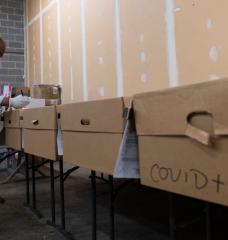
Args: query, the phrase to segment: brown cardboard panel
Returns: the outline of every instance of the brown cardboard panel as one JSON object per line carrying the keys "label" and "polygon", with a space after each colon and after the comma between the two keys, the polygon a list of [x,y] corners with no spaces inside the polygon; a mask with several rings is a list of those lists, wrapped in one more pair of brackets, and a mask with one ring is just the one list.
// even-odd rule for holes
{"label": "brown cardboard panel", "polygon": [[24,96],[30,96],[30,88],[26,87],[15,87],[17,88],[13,88],[12,96],[15,96],[13,95],[17,96],[22,94]]}
{"label": "brown cardboard panel", "polygon": [[61,127],[63,131],[73,131],[94,132],[119,133],[123,133],[124,128],[123,111],[123,98],[114,98],[116,99],[111,99],[87,102],[72,104],[61,105]]}
{"label": "brown cardboard panel", "polygon": [[64,162],[70,163],[78,166],[102,172],[108,174],[113,174],[115,167],[119,149],[122,138],[122,134],[95,133],[91,134],[92,133],[72,132],[63,132],[64,152],[64,159],[63,157]]}
{"label": "brown cardboard panel", "polygon": [[78,101],[83,101],[82,71],[82,53],[81,30],[81,23],[80,0],[60,0],[61,6],[61,33],[62,55],[62,76],[63,102],[68,103]]}
{"label": "brown cardboard panel", "polygon": [[41,0],[42,9],[46,7],[49,3],[50,3],[54,0]]}
{"label": "brown cardboard panel", "polygon": [[160,89],[168,87],[167,47],[167,41],[165,17],[165,1],[149,0],[127,0],[123,1],[120,1],[122,48],[124,83],[124,95],[130,95],[141,92]]}
{"label": "brown cardboard panel", "polygon": [[228,117],[227,110],[228,99],[227,95],[228,87],[228,79],[198,84],[186,87],[176,88],[158,92],[141,94],[134,97],[134,106],[137,132],[139,136],[140,168],[141,178],[142,184],[153,187],[209,201],[221,204],[228,205],[227,197],[228,193],[226,186],[228,182],[227,168],[228,140]]}
{"label": "brown cardboard panel", "polygon": [[48,106],[48,107],[29,109],[27,109],[23,111],[23,120],[22,127],[26,129],[38,129],[49,130],[53,130],[57,129],[56,113],[56,109],[55,106]]}
{"label": "brown cardboard panel", "polygon": [[228,137],[222,137],[216,141],[217,148],[211,149],[200,145],[186,138],[177,137],[173,138],[153,136],[152,137],[144,136],[139,136],[140,158],[141,183],[144,185],[165,190],[192,197],[228,206],[228,190],[227,192],[228,176],[227,172],[228,170],[227,160],[228,148]]}
{"label": "brown cardboard panel", "polygon": [[40,9],[40,0],[27,0],[27,9],[28,21],[30,21],[39,13]]}
{"label": "brown cardboard panel", "polygon": [[85,7],[86,37],[87,59],[88,86],[89,98],[91,100],[116,97],[117,95],[116,56],[115,33],[115,0],[106,1],[108,0],[85,0]]}
{"label": "brown cardboard panel", "polygon": [[[225,80],[212,81],[204,83],[191,85],[186,87],[179,87],[168,90],[142,94],[135,96],[134,104],[135,114],[137,121],[137,131],[139,135],[185,135],[188,127],[189,118],[192,114],[191,122],[197,115],[199,119],[203,117],[206,120],[202,123],[209,125],[205,121],[207,121],[204,117],[210,115],[211,121],[213,124],[214,131],[224,131],[228,130],[228,114],[226,114],[226,110],[228,103],[228,79],[223,79]],[[195,124],[197,124],[195,118]]]}
{"label": "brown cardboard panel", "polygon": [[58,40],[57,29],[57,7],[55,3],[51,8],[46,11],[43,16],[43,50],[44,48],[43,56],[44,60],[43,65],[44,73],[43,77],[45,85],[46,84],[58,84],[58,43],[57,38]]}
{"label": "brown cardboard panel", "polygon": [[24,129],[24,152],[27,153],[37,156],[45,158],[51,160],[56,160],[57,151],[56,140],[57,135],[56,131],[50,130],[42,130],[28,129]]}
{"label": "brown cardboard panel", "polygon": [[228,43],[228,31],[227,27],[228,21],[228,16],[226,10],[228,6],[228,2],[224,0],[219,2],[219,9],[217,2],[212,0],[192,1],[184,0],[177,0],[174,7],[179,10],[175,14],[176,43],[177,47],[177,56],[179,71],[180,84],[186,84],[206,81],[212,79],[222,78],[228,76]]}
{"label": "brown cardboard panel", "polygon": [[22,143],[21,142],[21,129],[19,128],[5,128],[5,143],[7,147],[17,150],[21,150]]}
{"label": "brown cardboard panel", "polygon": [[45,99],[57,99],[61,100],[61,90],[60,86],[56,85],[52,85],[48,84],[49,85],[42,84],[38,84],[40,85],[34,85],[30,88],[31,90],[31,96],[32,98]]}
{"label": "brown cardboard panel", "polygon": [[8,128],[20,128],[20,117],[21,115],[20,110],[13,110],[15,111],[10,111],[4,112],[4,126]]}
{"label": "brown cardboard panel", "polygon": [[38,18],[33,24],[28,27],[28,46],[29,50],[28,63],[28,70],[29,74],[28,75],[28,79],[29,85],[41,83],[41,65],[40,46],[40,21]]}

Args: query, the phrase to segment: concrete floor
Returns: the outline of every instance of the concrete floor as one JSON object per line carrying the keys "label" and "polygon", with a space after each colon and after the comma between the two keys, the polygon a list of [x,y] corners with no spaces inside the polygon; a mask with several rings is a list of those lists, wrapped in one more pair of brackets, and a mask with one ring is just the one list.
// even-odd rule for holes
{"label": "concrete floor", "polygon": [[[116,240],[164,240],[168,239],[168,194],[166,193],[146,188],[135,184],[131,184],[120,192],[116,200]],[[60,233],[50,226],[46,225],[46,219],[50,217],[49,179],[41,179],[37,180],[37,205],[43,216],[43,218],[39,220],[27,209],[23,207],[25,192],[25,183],[22,176],[16,178],[15,182],[0,186],[0,195],[6,199],[6,203],[0,206],[0,240],[32,240],[39,240],[43,239],[48,240],[60,240],[65,238]],[[65,184],[66,212],[66,221],[67,229],[77,240],[91,240],[91,191],[89,173],[84,170],[79,170],[75,176],[68,179]],[[98,240],[109,240],[109,233],[108,188],[106,183],[99,180],[97,185],[98,199]],[[181,197],[175,197],[175,207],[178,224],[195,219],[203,213],[204,206],[203,202]],[[205,239],[205,223],[202,217],[190,227],[178,230],[178,239],[187,239],[201,240]],[[228,224],[226,220],[228,215],[226,208],[216,207],[216,239],[222,240],[228,239],[228,235],[226,231]],[[0,170],[0,179],[4,178],[8,172]],[[59,190],[57,180],[56,185],[56,194]],[[114,184],[118,187],[118,181]],[[58,204],[58,196],[55,196]]]}

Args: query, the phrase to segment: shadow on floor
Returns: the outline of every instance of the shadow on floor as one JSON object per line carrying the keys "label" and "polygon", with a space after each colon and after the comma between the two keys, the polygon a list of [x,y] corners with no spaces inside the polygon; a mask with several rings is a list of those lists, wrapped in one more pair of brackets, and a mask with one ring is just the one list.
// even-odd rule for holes
{"label": "shadow on floor", "polygon": [[[116,240],[164,240],[168,239],[168,226],[169,221],[168,208],[168,194],[164,192],[144,187],[134,183],[129,185],[120,192],[116,200]],[[0,186],[0,195],[6,199],[6,203],[0,206],[0,240],[32,240],[40,239],[51,240],[53,239],[58,240],[64,239],[54,228],[50,227],[45,224],[45,219],[50,218],[49,178],[37,180],[37,206],[44,217],[44,219],[39,220],[31,214],[31,212],[23,207],[25,192],[25,184],[23,177],[12,183]],[[72,233],[76,240],[91,240],[91,189],[89,176],[89,172],[81,170],[75,176],[68,179],[65,183],[66,215],[66,220],[67,230]],[[177,223],[181,225],[188,222],[193,222],[190,226],[183,228],[179,228],[177,232],[177,239],[183,240],[201,240],[205,239],[205,228],[204,213],[205,203],[185,197],[175,196],[175,210]],[[109,200],[108,187],[106,183],[98,180],[97,185],[98,221],[98,240],[109,240]],[[213,216],[216,235],[215,239],[224,240],[228,240],[227,228],[228,224],[226,220],[228,216],[228,212],[226,208],[213,205]],[[56,199],[58,205],[58,193],[58,182],[56,182]],[[1,171],[0,176],[3,179],[5,172]],[[119,186],[119,181],[115,181],[115,186]],[[59,209],[57,204],[57,217],[59,214]]]}

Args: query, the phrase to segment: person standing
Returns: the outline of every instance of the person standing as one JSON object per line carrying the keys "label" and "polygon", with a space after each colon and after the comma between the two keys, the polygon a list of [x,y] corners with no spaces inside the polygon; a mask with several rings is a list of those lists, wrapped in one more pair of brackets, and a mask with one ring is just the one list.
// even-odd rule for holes
{"label": "person standing", "polygon": [[[29,104],[30,100],[30,98],[20,95],[14,98],[1,96],[0,97],[0,108],[4,106],[7,107],[11,107],[17,109],[18,109],[22,108]],[[0,58],[2,58],[4,54],[6,49],[6,45],[2,38],[0,38]],[[5,201],[6,200],[1,197],[0,198],[0,202],[2,205]],[[1,72],[1,68],[0,70]]]}
{"label": "person standing", "polygon": [[[18,97],[12,98],[8,97],[0,96],[0,105],[2,106],[11,107],[17,109],[23,108],[24,107],[30,103],[30,99],[31,98],[20,95]],[[1,37],[0,39],[0,57],[1,59],[4,55],[6,49],[6,45],[3,39]]]}

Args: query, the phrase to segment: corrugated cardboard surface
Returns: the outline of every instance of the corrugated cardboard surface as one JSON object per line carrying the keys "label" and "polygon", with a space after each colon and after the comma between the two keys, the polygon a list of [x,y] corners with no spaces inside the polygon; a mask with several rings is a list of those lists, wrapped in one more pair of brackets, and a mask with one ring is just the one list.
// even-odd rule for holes
{"label": "corrugated cardboard surface", "polygon": [[63,158],[64,162],[70,163],[78,166],[102,172],[108,174],[112,175],[114,171],[118,155],[120,145],[122,138],[122,134],[100,133],[78,132],[69,132],[63,131],[64,152],[64,156]]}
{"label": "corrugated cardboard surface", "polygon": [[22,127],[25,129],[31,129],[50,130],[56,130],[57,128],[56,110],[55,106],[48,106],[50,107],[37,108],[31,109],[27,109],[23,111],[23,120]]}
{"label": "corrugated cardboard surface", "polygon": [[121,18],[122,48],[124,83],[124,94],[127,95],[148,91],[150,89],[154,89],[154,90],[168,87],[169,85],[168,81],[167,42],[165,31],[166,26],[164,8],[165,10],[165,1],[149,0],[126,0],[124,1],[120,1]]}
{"label": "corrugated cardboard surface", "polygon": [[38,19],[32,24],[28,27],[28,49],[29,47],[28,56],[28,64],[29,68],[28,75],[28,81],[30,85],[40,83],[41,79],[41,65],[40,46],[40,20]]}
{"label": "corrugated cardboard surface", "polygon": [[224,130],[228,129],[228,114],[226,114],[226,104],[228,104],[228,79],[222,80],[204,83],[192,85],[187,87],[180,87],[164,91],[141,94],[136,96],[134,100],[135,115],[137,119],[136,126],[137,124],[137,130],[139,135],[172,135],[170,136],[179,135],[185,135],[189,115],[193,113],[202,112],[212,115],[214,130]]}
{"label": "corrugated cardboard surface", "polygon": [[4,113],[4,117],[5,135],[5,143],[7,147],[17,150],[21,150],[22,145],[21,132],[21,125],[22,121],[21,119],[22,111],[20,110],[12,110],[14,111],[9,111]]}
{"label": "corrugated cardboard surface", "polygon": [[87,58],[87,67],[88,87],[88,91],[89,99],[91,100],[116,97],[117,96],[116,67],[116,62],[115,51],[116,47],[115,40],[115,1],[99,0],[93,1],[89,0],[85,0],[85,19]]}
{"label": "corrugated cardboard surface", "polygon": [[21,129],[19,128],[5,128],[5,145],[10,148],[17,150],[19,150],[20,151],[22,146],[21,137]]}
{"label": "corrugated cardboard surface", "polygon": [[61,114],[61,128],[63,133],[64,157],[64,161],[83,167],[103,172],[109,174],[113,174],[113,173],[118,156],[120,146],[123,135],[124,127],[123,110],[124,106],[122,97],[114,99],[95,101],[73,104],[63,105],[59,107]]}
{"label": "corrugated cardboard surface", "polygon": [[175,8],[180,10],[175,13],[176,35],[177,54],[179,70],[180,84],[184,84],[195,83],[210,80],[227,77],[228,73],[227,71],[228,51],[228,31],[227,27],[228,21],[228,17],[226,10],[228,7],[228,2],[224,0],[220,1],[218,6],[218,2],[211,0],[194,1],[182,0],[177,0],[175,3]]}
{"label": "corrugated cardboard surface", "polygon": [[60,86],[56,85],[50,85],[40,84],[38,85],[34,85],[30,88],[31,96],[32,98],[45,99],[61,99],[61,90]]}
{"label": "corrugated cardboard surface", "polygon": [[57,150],[57,121],[56,110],[55,106],[46,107],[33,109],[28,109],[23,111],[23,123],[22,125],[24,133],[24,152],[31,154],[52,160],[56,160]]}
{"label": "corrugated cardboard surface", "polygon": [[72,104],[61,105],[61,127],[63,131],[81,131],[85,132],[116,133],[123,133],[124,128],[123,111],[123,98],[118,98],[114,99],[111,99],[87,102]]}
{"label": "corrugated cardboard surface", "polygon": [[57,7],[55,3],[52,8],[48,9],[45,13],[43,17],[43,23],[42,21],[43,27],[43,68],[44,72],[43,76],[43,80],[45,84],[56,84],[56,86],[59,82],[58,69],[58,46],[57,37],[58,39],[57,30]]}
{"label": "corrugated cardboard surface", "polygon": [[[180,88],[164,91],[139,95],[135,97],[134,103],[137,132],[139,136],[140,163],[141,181],[145,185],[213,202],[228,205],[228,192],[225,187],[228,182],[228,177],[227,173],[228,167],[227,163],[228,145],[228,116],[227,111],[228,99],[227,95],[228,87],[228,80],[221,80],[221,81],[195,85],[190,87]],[[210,136],[211,143],[201,140]],[[189,124],[194,130],[189,135]]]}
{"label": "corrugated cardboard surface", "polygon": [[28,129],[24,129],[24,152],[47,159],[52,160],[56,160],[56,156],[57,150],[56,141],[57,135],[56,131],[52,130],[44,130]]}
{"label": "corrugated cardboard surface", "polygon": [[12,110],[14,111],[9,111],[4,113],[4,126],[8,128],[20,128],[20,121],[21,111],[19,110]]}
{"label": "corrugated cardboard surface", "polygon": [[82,71],[82,51],[81,22],[80,1],[70,0],[60,0],[61,8],[61,33],[62,55],[62,79],[63,99],[65,103],[69,103],[75,101],[83,101],[83,85],[82,78],[83,80]]}

